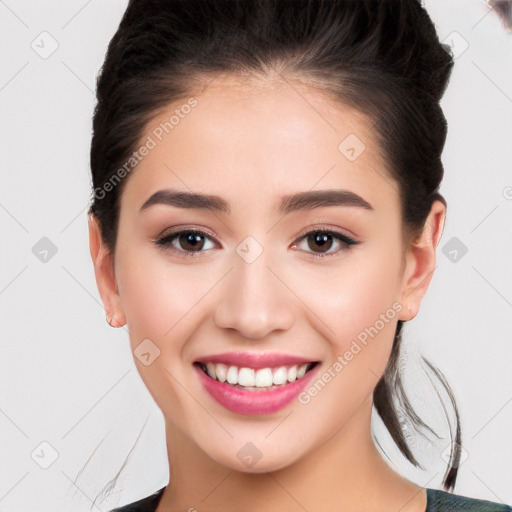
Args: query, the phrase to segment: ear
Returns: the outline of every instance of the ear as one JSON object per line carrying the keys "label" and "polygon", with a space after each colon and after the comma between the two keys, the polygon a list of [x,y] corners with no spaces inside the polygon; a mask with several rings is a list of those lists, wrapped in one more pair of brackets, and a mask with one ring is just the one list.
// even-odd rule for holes
{"label": "ear", "polygon": [[430,284],[436,265],[436,249],[443,231],[446,214],[446,207],[440,200],[434,200],[430,212],[427,218],[421,235],[414,240],[406,250],[405,259],[405,266],[400,301],[403,306],[398,318],[403,321],[410,320],[416,316],[419,310],[420,304]]}
{"label": "ear", "polygon": [[99,293],[106,312],[107,321],[114,327],[122,327],[126,322],[125,315],[121,303],[115,279],[113,255],[104,243],[101,236],[101,230],[97,219],[92,213],[89,217],[89,240],[90,252],[93,263],[96,281]]}

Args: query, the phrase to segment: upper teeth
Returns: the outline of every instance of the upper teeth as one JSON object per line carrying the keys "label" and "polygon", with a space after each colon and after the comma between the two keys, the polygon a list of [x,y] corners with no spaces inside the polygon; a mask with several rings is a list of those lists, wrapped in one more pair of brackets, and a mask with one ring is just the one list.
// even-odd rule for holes
{"label": "upper teeth", "polygon": [[308,363],[300,365],[283,366],[272,368],[268,367],[255,369],[247,367],[228,366],[227,364],[209,362],[205,364],[208,375],[212,378],[222,382],[227,382],[232,385],[238,385],[246,387],[269,387],[273,385],[281,385],[287,382],[292,382],[304,376],[308,367]]}

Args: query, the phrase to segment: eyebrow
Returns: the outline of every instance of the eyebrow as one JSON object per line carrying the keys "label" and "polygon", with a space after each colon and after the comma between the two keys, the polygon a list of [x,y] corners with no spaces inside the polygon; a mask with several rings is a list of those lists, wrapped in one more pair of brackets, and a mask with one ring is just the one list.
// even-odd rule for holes
{"label": "eyebrow", "polygon": [[[326,190],[302,192],[281,197],[278,213],[287,214],[292,212],[309,210],[316,208],[332,206],[351,206],[373,211],[375,210],[368,202],[358,195],[348,190]],[[141,211],[145,210],[154,205],[160,204],[189,209],[202,209],[215,212],[229,214],[231,210],[228,201],[218,196],[168,189],[158,191],[148,198],[141,207]]]}

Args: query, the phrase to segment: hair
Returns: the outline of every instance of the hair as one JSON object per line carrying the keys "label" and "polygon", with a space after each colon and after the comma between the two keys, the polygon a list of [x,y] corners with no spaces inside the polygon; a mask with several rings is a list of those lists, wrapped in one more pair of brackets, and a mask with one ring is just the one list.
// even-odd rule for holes
{"label": "hair", "polygon": [[[441,157],[447,134],[447,123],[440,104],[454,64],[449,47],[440,43],[433,23],[419,0],[130,0],[118,29],[109,44],[104,63],[97,78],[97,103],[94,113],[90,160],[93,192],[89,213],[98,219],[103,241],[113,253],[115,248],[121,194],[127,178],[119,179],[150,121],[170,103],[185,98],[220,74],[265,78],[275,71],[281,76],[319,89],[343,106],[354,107],[373,123],[374,134],[390,175],[398,184],[404,232],[408,240],[421,234],[434,200],[447,203],[438,191],[444,172]],[[400,419],[406,417],[414,427],[431,429],[416,415],[408,399],[400,375],[399,360],[403,321],[398,321],[388,364],[374,391],[375,408],[402,454],[415,466],[420,466],[410,449]],[[446,389],[455,412],[455,437],[443,482],[444,490],[454,489],[460,457],[461,437],[459,415],[452,391],[440,372],[427,362],[429,367]]]}

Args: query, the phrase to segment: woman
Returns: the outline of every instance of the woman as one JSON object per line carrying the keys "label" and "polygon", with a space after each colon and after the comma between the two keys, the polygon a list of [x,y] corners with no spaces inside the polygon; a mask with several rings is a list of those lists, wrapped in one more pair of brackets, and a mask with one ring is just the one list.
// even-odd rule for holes
{"label": "woman", "polygon": [[131,0],[109,48],[98,82],[91,156],[94,195],[90,210],[90,244],[98,288],[111,326],[128,326],[136,368],[165,418],[170,483],[153,495],[118,511],[221,510],[415,512],[442,510],[512,511],[509,506],[452,494],[459,464],[461,439],[457,408],[455,437],[441,491],[416,485],[391,469],[377,450],[369,431],[373,404],[404,456],[417,465],[401,426],[404,415],[417,428],[430,428],[413,412],[401,385],[398,362],[402,323],[415,317],[431,280],[446,213],[446,202],[438,191],[443,174],[441,155],[448,129],[440,105],[454,62],[437,38],[434,26],[418,0],[363,1],[220,0]]}

